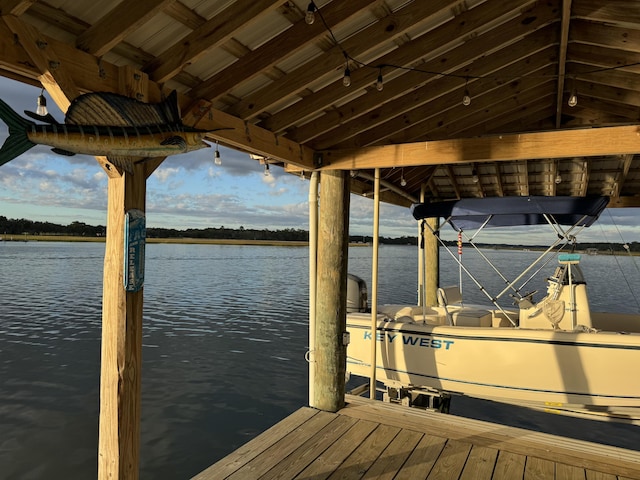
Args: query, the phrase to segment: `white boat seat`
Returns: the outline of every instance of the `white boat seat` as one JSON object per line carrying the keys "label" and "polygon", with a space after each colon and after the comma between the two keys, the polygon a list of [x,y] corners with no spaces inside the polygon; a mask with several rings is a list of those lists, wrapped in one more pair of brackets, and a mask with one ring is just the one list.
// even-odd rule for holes
{"label": "white boat seat", "polygon": [[[446,287],[438,288],[437,293],[438,304],[445,310],[446,317],[448,325],[483,327],[492,327],[492,315],[491,311],[482,309],[474,308],[464,307],[462,303],[462,296],[458,286],[450,286]],[[456,308],[450,309],[449,306],[453,306]]]}

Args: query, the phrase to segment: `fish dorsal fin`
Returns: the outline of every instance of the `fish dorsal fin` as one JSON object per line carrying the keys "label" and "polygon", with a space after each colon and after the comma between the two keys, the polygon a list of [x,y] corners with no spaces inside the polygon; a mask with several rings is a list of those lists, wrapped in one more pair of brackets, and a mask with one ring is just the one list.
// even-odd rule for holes
{"label": "fish dorsal fin", "polygon": [[163,103],[152,104],[144,103],[132,98],[112,93],[91,93],[82,95],[73,100],[66,114],[65,123],[79,125],[116,126],[139,126],[173,124],[182,125],[177,103],[177,95],[173,91]]}

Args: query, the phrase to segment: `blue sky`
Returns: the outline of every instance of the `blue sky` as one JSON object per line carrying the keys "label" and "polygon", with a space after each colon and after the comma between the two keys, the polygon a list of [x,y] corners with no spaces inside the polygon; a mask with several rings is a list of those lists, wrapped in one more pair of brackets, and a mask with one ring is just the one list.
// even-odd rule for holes
{"label": "blue sky", "polygon": [[[263,166],[243,153],[221,147],[222,165],[214,165],[212,148],[167,158],[147,182],[147,226],[177,228],[238,227],[262,229],[308,228],[308,182],[286,173],[279,167],[270,167],[271,176],[265,176]],[[45,146],[38,146],[0,167],[0,215],[63,224],[79,221],[95,225],[106,223],[106,176],[94,158],[89,156],[65,157],[54,154]],[[582,241],[622,242],[640,241],[640,229],[637,209],[610,209],[603,213],[599,221],[580,235]],[[0,77],[0,97],[21,115],[24,109],[34,111],[40,89]],[[417,227],[408,209],[382,204],[380,232],[384,236],[416,235]],[[476,240],[524,244],[551,243],[555,237],[550,229],[511,229],[483,234]],[[351,204],[350,233],[354,235],[372,235],[373,201],[353,194]],[[48,108],[53,116],[62,121],[64,116],[48,96]],[[6,125],[0,121],[0,143],[7,137]],[[443,238],[452,239],[453,233],[446,233]]]}

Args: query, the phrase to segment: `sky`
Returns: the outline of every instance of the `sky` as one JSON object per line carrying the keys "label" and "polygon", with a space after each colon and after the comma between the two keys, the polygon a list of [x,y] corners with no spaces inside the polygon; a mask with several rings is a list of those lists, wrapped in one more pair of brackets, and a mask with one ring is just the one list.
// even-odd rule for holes
{"label": "sky", "polygon": [[[279,167],[271,166],[269,176],[264,176],[264,167],[244,153],[220,146],[222,165],[214,165],[214,147],[168,157],[147,181],[147,226],[180,229],[217,227],[264,229],[308,229],[308,181],[286,173]],[[39,145],[0,167],[0,215],[10,218],[23,218],[66,225],[74,221],[95,225],[106,225],[107,177],[94,157],[81,155],[66,157],[55,154],[46,146]],[[640,217],[636,209],[609,209],[602,214],[598,223],[580,235],[581,241],[622,242],[640,241]],[[546,228],[513,229],[484,233],[475,240],[480,241],[529,245],[552,243],[555,238],[552,229]],[[380,235],[390,237],[417,235],[417,225],[407,208],[381,204],[380,215]],[[0,77],[0,97],[22,116],[24,110],[34,111],[41,89]],[[350,235],[373,235],[373,200],[352,194],[351,198]],[[49,112],[60,121],[65,117],[45,91]],[[7,126],[0,121],[0,144],[7,138]],[[448,227],[442,238],[453,239],[455,235]]]}

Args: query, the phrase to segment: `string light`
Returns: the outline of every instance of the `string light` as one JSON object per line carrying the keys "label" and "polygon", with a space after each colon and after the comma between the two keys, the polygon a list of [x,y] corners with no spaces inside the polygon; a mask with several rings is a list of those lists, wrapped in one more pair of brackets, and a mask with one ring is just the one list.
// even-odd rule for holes
{"label": "string light", "polygon": [[216,143],[214,155],[214,161],[215,165],[221,165],[222,163],[220,153],[218,147],[218,141],[216,141]]}
{"label": "string light", "polygon": [[402,167],[401,171],[401,175],[400,184],[403,188],[404,187],[407,185],[407,182],[405,178],[404,179],[403,169]]}
{"label": "string light", "polygon": [[380,68],[376,83],[375,84],[376,90],[378,91],[382,91],[384,87],[383,82],[382,72],[382,68]]}
{"label": "string light", "polygon": [[44,96],[44,87],[41,91],[41,93],[37,98],[37,103],[36,114],[41,116],[45,116],[48,114],[46,98]]}
{"label": "string light", "polygon": [[267,163],[265,163],[264,172],[264,176],[266,177],[270,177],[271,173],[270,174],[269,164]]}
{"label": "string light", "polygon": [[575,77],[573,77],[572,88],[570,96],[568,100],[568,104],[570,107],[574,107],[577,105],[578,101],[576,89],[575,84]]}
{"label": "string light", "polygon": [[305,16],[305,22],[310,25],[314,23],[315,21],[315,12],[317,8],[314,3],[315,2],[311,1],[308,6],[307,9]]}
{"label": "string light", "polygon": [[351,73],[347,62],[347,64],[344,71],[343,80],[343,84],[345,87],[349,87],[351,84]]}
{"label": "string light", "polygon": [[[314,2],[309,2],[305,16],[305,21],[310,24],[314,23],[316,12],[322,21],[333,42],[342,52],[347,62],[343,78],[343,85],[347,86],[351,86],[351,72],[349,68],[349,60],[361,67],[374,68],[379,71],[378,79],[375,84],[377,89],[381,90],[381,75],[379,65],[373,65],[360,61],[353,57],[344,49],[327,23],[323,16],[321,11],[315,6]],[[440,76],[441,77],[464,78],[465,80],[474,79],[514,80],[524,78],[559,78],[558,74],[548,75],[519,75],[503,76],[481,75],[475,76],[444,72],[439,72],[401,65],[389,64],[384,65],[394,69]],[[640,61],[631,63],[609,67],[597,68],[585,71],[580,73],[586,75],[637,66],[640,66]],[[578,100],[577,95],[574,90],[569,99],[569,105],[573,107],[577,105]],[[465,94],[463,97],[463,105],[468,106],[471,102],[471,98],[467,89],[465,87]]]}
{"label": "string light", "polygon": [[556,184],[560,184],[562,181],[562,177],[560,173],[558,173],[555,178],[555,182]]}
{"label": "string light", "polygon": [[471,98],[469,94],[468,87],[468,76],[465,83],[465,87],[462,103],[464,106],[469,106],[471,103]]}

